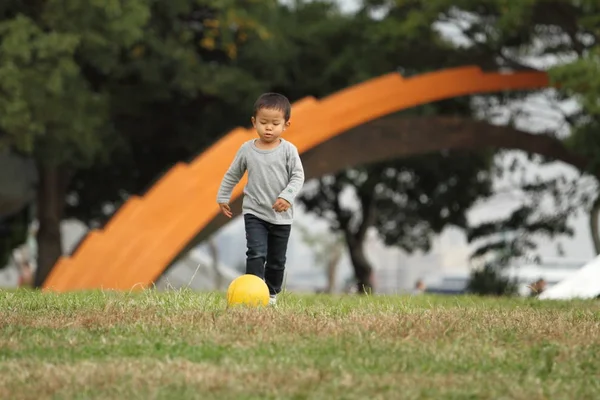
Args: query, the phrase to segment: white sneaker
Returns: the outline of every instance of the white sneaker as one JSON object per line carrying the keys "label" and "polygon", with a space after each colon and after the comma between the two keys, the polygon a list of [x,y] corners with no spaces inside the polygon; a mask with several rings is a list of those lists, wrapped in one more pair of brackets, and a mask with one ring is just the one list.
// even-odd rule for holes
{"label": "white sneaker", "polygon": [[268,304],[271,306],[275,306],[276,304],[276,295],[270,295],[269,302]]}

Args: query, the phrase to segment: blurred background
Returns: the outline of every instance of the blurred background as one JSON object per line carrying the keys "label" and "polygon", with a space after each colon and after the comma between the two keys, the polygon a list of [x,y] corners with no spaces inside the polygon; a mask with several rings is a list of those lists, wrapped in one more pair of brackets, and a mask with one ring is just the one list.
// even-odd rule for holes
{"label": "blurred background", "polygon": [[[464,125],[465,148],[408,156],[374,165],[358,165],[336,174],[307,182],[298,204],[297,218],[289,245],[286,289],[299,292],[353,293],[361,282],[379,294],[436,292],[534,296],[564,281],[577,288],[577,276],[600,253],[598,178],[600,174],[600,4],[595,0],[341,0],[335,1],[203,0],[39,1],[4,0],[0,5],[0,267],[0,287],[39,287],[60,255],[70,253],[90,228],[102,227],[130,195],[142,194],[176,162],[191,160],[236,126],[248,126],[254,99],[264,91],[283,92],[292,102],[307,96],[321,98],[350,86],[395,71],[406,77],[460,66],[477,66],[486,71],[516,72],[530,70],[548,72],[552,88],[466,96],[424,105],[392,115],[391,129],[413,129],[427,141],[427,131],[444,134],[449,118]],[[243,220],[237,218],[181,256],[155,284],[161,290],[185,287],[200,290],[222,289],[246,268]],[[505,139],[496,139],[499,126]]]}

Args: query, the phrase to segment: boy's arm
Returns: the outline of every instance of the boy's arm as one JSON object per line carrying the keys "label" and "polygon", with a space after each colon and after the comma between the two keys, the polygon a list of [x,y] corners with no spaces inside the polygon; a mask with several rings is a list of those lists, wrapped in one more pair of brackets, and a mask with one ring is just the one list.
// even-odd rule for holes
{"label": "boy's arm", "polygon": [[288,162],[288,167],[291,171],[291,175],[290,180],[288,184],[284,190],[280,193],[279,197],[285,200],[292,205],[297,195],[301,190],[303,186],[305,178],[303,166],[297,149],[294,145],[291,152],[291,156]]}
{"label": "boy's arm", "polygon": [[232,163],[223,178],[217,195],[217,203],[222,204],[229,203],[233,189],[239,182],[243,176],[246,170],[246,162],[245,158],[244,147],[242,146],[238,151]]}

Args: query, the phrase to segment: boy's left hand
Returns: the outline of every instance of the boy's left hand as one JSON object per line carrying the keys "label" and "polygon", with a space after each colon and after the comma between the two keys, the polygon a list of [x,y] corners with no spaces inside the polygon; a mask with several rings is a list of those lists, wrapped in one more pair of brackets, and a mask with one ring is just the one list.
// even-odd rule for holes
{"label": "boy's left hand", "polygon": [[276,212],[284,212],[288,210],[291,205],[289,202],[284,199],[280,198],[278,198],[272,207]]}

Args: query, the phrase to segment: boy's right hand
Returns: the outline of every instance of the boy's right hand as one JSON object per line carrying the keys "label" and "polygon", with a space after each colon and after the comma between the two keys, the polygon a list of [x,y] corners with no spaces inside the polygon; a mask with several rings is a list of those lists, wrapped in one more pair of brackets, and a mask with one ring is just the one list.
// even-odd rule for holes
{"label": "boy's right hand", "polygon": [[232,218],[232,213],[230,207],[227,203],[220,203],[219,205],[222,213],[229,218]]}

